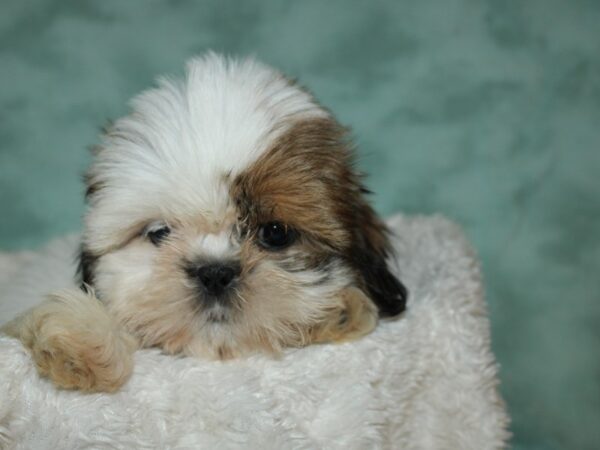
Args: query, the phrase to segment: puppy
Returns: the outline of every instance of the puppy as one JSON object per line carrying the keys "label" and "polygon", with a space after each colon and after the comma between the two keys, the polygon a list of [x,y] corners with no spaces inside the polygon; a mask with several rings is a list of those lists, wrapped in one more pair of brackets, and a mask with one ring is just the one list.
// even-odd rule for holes
{"label": "puppy", "polygon": [[56,292],[45,302],[8,324],[3,331],[20,339],[30,349],[40,373],[61,387],[93,391],[116,391],[132,372],[132,355],[137,347],[159,347],[167,353],[224,359],[261,351],[276,353],[284,348],[356,339],[372,331],[380,317],[393,317],[404,311],[407,291],[388,269],[387,260],[391,250],[385,225],[365,200],[366,191],[353,167],[352,148],[345,128],[305,90],[280,73],[252,59],[237,61],[210,54],[190,61],[184,80],[160,79],[157,86],[133,99],[131,114],[114,122],[105,132],[86,177],[88,202],[79,264],[82,289]]}

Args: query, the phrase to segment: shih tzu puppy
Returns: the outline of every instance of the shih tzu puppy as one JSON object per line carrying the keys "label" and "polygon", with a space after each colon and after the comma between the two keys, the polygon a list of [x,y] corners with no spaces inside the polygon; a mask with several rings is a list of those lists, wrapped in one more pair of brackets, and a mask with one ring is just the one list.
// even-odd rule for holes
{"label": "shih tzu puppy", "polygon": [[380,317],[397,316],[405,308],[406,290],[386,266],[391,250],[385,225],[367,202],[361,180],[353,168],[352,149],[345,128],[305,90],[280,73],[252,59],[237,61],[211,54],[189,61],[185,80],[161,79],[156,87],[133,99],[131,114],[114,122],[105,132],[86,177],[88,210],[85,217],[80,259],[81,289],[63,290],[5,326],[4,331],[20,339],[30,349],[40,373],[61,387],[93,391],[114,391],[126,381],[132,370],[133,352],[139,347],[158,347],[169,353],[224,359],[261,351],[276,353],[286,347],[356,339],[372,331]]}

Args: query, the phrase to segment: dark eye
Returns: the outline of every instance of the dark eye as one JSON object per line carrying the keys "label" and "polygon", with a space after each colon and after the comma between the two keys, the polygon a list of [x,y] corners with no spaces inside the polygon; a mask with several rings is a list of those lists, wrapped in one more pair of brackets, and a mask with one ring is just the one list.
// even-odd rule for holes
{"label": "dark eye", "polygon": [[258,233],[258,241],[264,248],[276,250],[284,248],[292,244],[295,239],[296,235],[295,231],[286,225],[279,222],[270,222],[260,226]]}
{"label": "dark eye", "polygon": [[171,230],[167,225],[161,225],[159,226],[151,227],[146,231],[146,235],[153,244],[157,246],[170,234]]}

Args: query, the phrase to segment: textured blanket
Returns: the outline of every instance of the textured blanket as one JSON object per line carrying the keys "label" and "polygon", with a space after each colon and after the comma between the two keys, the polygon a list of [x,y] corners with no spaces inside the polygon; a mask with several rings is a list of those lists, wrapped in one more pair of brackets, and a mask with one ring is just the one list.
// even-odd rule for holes
{"label": "textured blanket", "polygon": [[[442,217],[412,218],[397,216],[390,220],[401,278],[411,291],[407,310],[398,320],[382,322],[372,334],[356,342],[339,345],[321,345],[289,351],[277,360],[263,355],[223,363],[163,355],[157,350],[143,350],[136,353],[134,375],[122,390],[114,394],[83,394],[55,389],[47,380],[39,378],[26,350],[15,340],[0,335],[0,447],[10,449],[75,449],[82,448],[143,449],[247,448],[268,449],[344,449],[385,448],[414,449],[481,449],[503,448],[508,437],[506,411],[497,391],[496,367],[489,340],[489,332],[478,261],[458,228]],[[43,292],[72,285],[76,236],[57,241],[38,253],[0,254],[0,323],[40,301]]]}

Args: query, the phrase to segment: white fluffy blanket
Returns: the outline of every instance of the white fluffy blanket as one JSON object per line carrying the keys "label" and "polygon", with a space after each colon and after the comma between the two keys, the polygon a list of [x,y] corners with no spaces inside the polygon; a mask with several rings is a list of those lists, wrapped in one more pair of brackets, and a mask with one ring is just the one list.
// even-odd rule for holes
{"label": "white fluffy blanket", "polygon": [[[270,449],[353,449],[376,448],[417,449],[487,449],[504,447],[508,436],[506,411],[497,391],[496,367],[489,343],[489,328],[477,258],[457,227],[442,217],[412,218],[397,216],[388,221],[394,233],[401,278],[411,291],[407,311],[399,320],[381,323],[373,334],[356,342],[340,345],[323,345],[288,351],[280,360],[259,356],[227,362],[214,362],[162,355],[157,349],[137,352],[134,374],[124,389],[115,394],[83,394],[55,389],[49,382],[38,377],[25,349],[15,340],[0,335],[0,447],[10,449],[74,449],[87,448],[134,449],[216,449],[239,448]],[[0,323],[39,301],[45,291],[71,285],[76,236],[54,242],[39,253],[0,254]]]}

